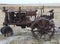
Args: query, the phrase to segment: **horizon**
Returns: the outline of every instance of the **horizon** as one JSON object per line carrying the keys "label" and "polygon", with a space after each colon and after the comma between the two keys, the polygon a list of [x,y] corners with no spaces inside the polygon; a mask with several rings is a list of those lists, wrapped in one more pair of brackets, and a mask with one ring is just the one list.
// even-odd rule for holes
{"label": "horizon", "polygon": [[18,5],[29,6],[60,6],[60,3],[48,3],[46,4],[0,4],[1,5]]}
{"label": "horizon", "polygon": [[34,1],[30,0],[0,0],[0,4],[42,4],[53,3],[60,3],[60,0],[32,0]]}

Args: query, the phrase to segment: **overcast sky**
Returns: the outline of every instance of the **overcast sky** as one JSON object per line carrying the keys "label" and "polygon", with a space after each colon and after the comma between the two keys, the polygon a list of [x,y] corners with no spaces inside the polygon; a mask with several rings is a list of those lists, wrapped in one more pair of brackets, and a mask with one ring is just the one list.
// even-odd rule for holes
{"label": "overcast sky", "polygon": [[60,3],[60,0],[0,0],[0,4],[40,4],[43,3],[41,4],[50,3]]}

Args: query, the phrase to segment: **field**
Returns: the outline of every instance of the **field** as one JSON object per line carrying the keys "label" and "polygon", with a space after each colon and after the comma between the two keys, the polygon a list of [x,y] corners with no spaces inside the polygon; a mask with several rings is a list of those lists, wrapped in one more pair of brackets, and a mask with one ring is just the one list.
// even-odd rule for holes
{"label": "field", "polygon": [[[15,26],[14,28],[14,25],[10,25],[12,28],[14,32],[14,35],[9,37],[3,37],[3,36],[0,32],[0,44],[60,44],[60,29],[58,29],[56,28],[56,32],[51,41],[44,41],[42,37],[42,39],[37,38],[37,40],[33,35],[30,30],[32,29],[27,27],[24,29],[23,29],[20,27]],[[58,27],[60,27],[60,6],[56,7],[52,7],[48,6],[50,7],[45,7],[44,9],[44,13],[42,14],[49,14],[48,11],[52,9],[54,9],[54,14],[55,12],[54,16],[54,19],[53,19],[57,28]],[[5,5],[0,5],[0,30],[1,28],[3,25],[2,25],[4,21],[4,16],[5,18],[4,12],[2,12],[2,8],[3,6],[10,7],[15,7],[16,10],[17,8],[18,10],[19,4],[18,7],[16,6],[9,5],[11,6]],[[24,8],[21,9],[28,9],[26,8],[31,9],[29,8],[33,9],[36,9],[41,10],[39,9],[43,6],[35,6],[37,7],[33,6],[22,6],[22,5],[20,6]],[[40,13],[39,12],[39,14],[40,14]]]}

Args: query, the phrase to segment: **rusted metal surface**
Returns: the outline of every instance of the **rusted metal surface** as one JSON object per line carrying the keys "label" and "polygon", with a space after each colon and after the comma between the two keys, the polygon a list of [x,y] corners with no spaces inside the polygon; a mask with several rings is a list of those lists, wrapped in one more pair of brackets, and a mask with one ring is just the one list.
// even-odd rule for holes
{"label": "rusted metal surface", "polygon": [[3,24],[6,25],[4,24],[15,25],[21,25],[19,26],[23,25],[24,26],[25,25],[26,26],[31,24],[33,22],[29,19],[31,18],[27,16],[35,16],[35,20],[36,18],[36,14],[37,10],[31,10],[33,9],[29,10],[21,10],[21,7],[19,7],[19,10],[15,10],[11,9],[6,10],[5,6],[4,8],[3,6],[3,10],[5,13],[5,19]]}

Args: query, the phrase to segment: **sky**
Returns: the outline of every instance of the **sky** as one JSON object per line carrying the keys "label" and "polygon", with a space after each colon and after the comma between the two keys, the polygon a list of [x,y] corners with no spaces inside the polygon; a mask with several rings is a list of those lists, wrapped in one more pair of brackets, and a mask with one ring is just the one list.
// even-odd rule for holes
{"label": "sky", "polygon": [[60,0],[0,0],[0,4],[40,4],[43,3],[41,4],[50,3],[60,3]]}

